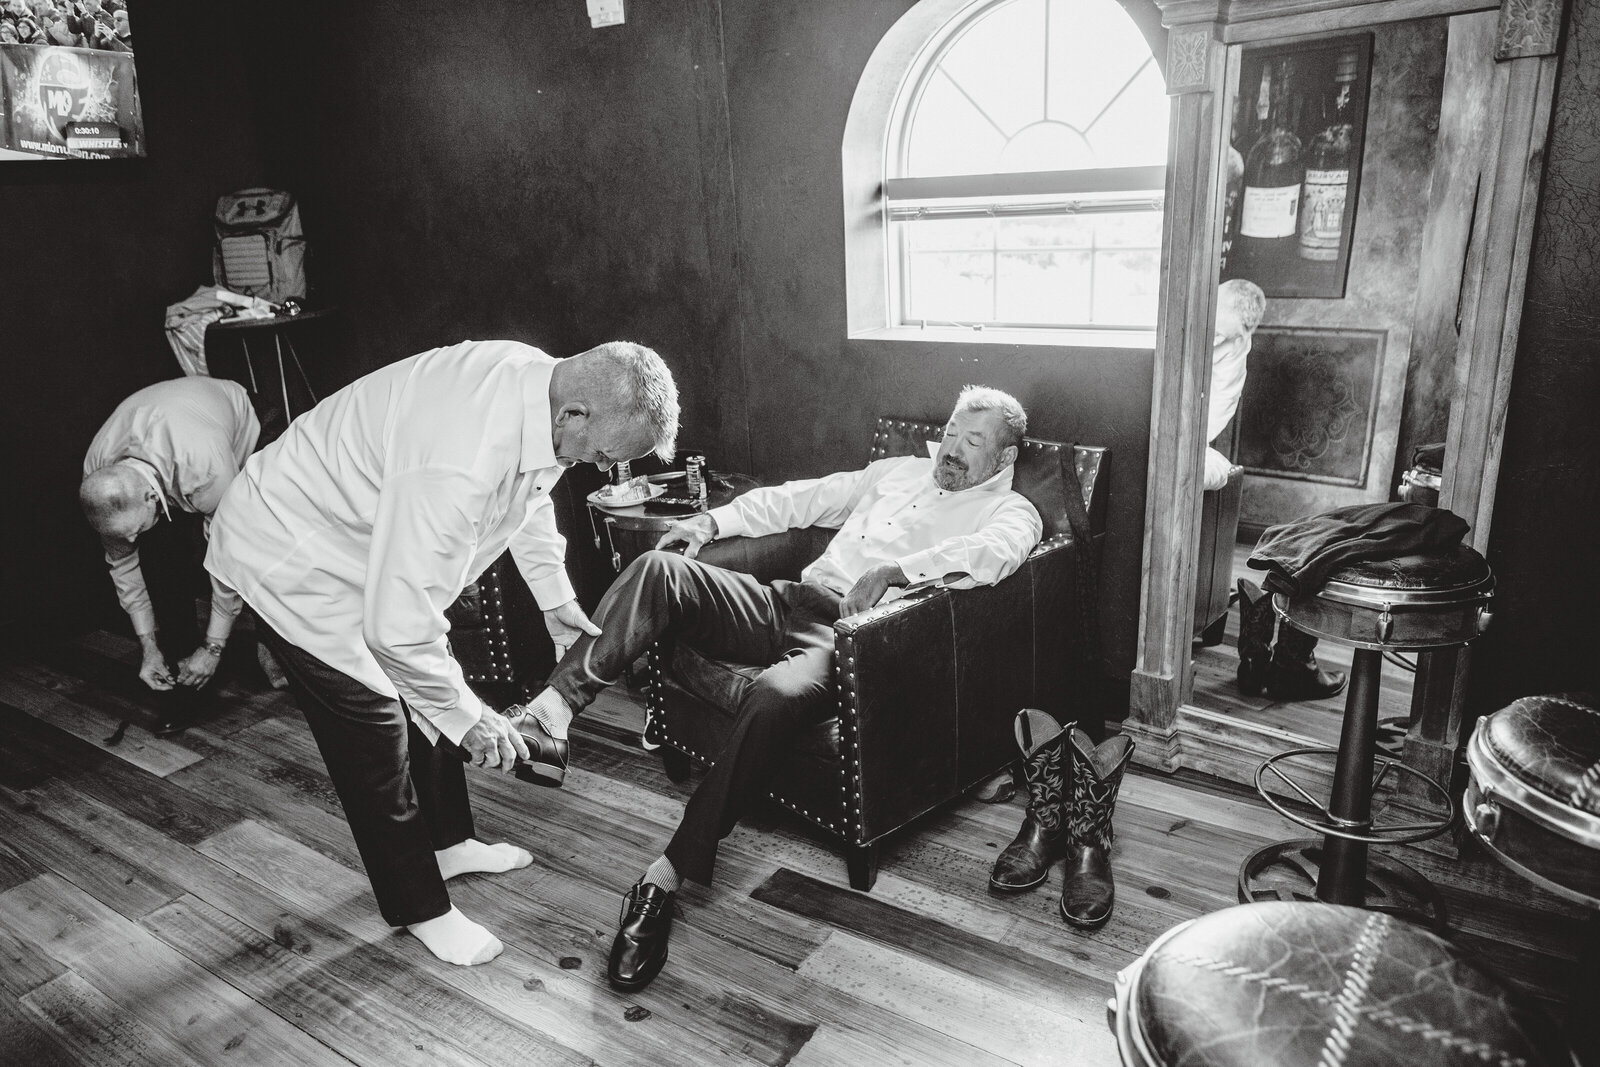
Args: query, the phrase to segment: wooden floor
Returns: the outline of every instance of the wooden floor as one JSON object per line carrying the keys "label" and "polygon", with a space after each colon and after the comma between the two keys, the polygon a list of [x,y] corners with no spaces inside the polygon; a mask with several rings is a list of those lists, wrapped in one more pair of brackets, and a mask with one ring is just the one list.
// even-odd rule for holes
{"label": "wooden floor", "polygon": [[[1195,647],[1193,701],[1197,707],[1225,712],[1243,720],[1256,722],[1312,739],[1317,744],[1337,748],[1345,704],[1345,692],[1322,700],[1278,701],[1263,693],[1246,698],[1237,687],[1239,610],[1236,603],[1229,608],[1225,639],[1215,647]],[[1397,743],[1409,714],[1414,675],[1405,667],[1415,663],[1415,654],[1406,654],[1395,660],[1385,660],[1380,678],[1379,720],[1392,720],[1397,727],[1390,734]],[[1354,647],[1330,640],[1319,640],[1315,652],[1321,668],[1350,673]],[[1260,586],[1265,573],[1246,566],[1251,545],[1235,546],[1233,575]]]}
{"label": "wooden floor", "polygon": [[[0,1063],[44,1067],[60,1064],[465,1065],[609,1064],[983,1065],[1116,1063],[1103,1009],[1114,974],[1171,924],[1233,904],[1236,866],[1248,851],[1293,829],[1242,790],[1202,780],[1130,774],[1116,815],[1119,900],[1112,923],[1090,936],[1072,931],[1054,913],[1058,876],[1035,892],[999,899],[985,888],[991,862],[1020,824],[1022,805],[963,802],[889,842],[876,889],[868,896],[845,889],[843,861],[804,826],[770,813],[735,831],[723,851],[717,886],[683,893],[668,967],[649,989],[629,996],[609,989],[603,971],[621,894],[662,847],[682,809],[682,794],[635,741],[641,710],[626,690],[608,693],[574,733],[575,765],[564,790],[532,788],[505,776],[470,770],[481,838],[519,842],[535,854],[532,867],[500,876],[468,876],[451,883],[455,902],[501,935],[509,950],[486,967],[451,968],[381,922],[344,823],[304,724],[283,694],[230,682],[220,716],[170,741],[150,736],[151,709],[135,678],[132,642],[95,633],[0,665]],[[1460,941],[1481,950],[1514,981],[1547,998],[1567,980],[1578,915],[1483,861],[1456,865],[1415,853],[1409,857],[1445,886]]]}

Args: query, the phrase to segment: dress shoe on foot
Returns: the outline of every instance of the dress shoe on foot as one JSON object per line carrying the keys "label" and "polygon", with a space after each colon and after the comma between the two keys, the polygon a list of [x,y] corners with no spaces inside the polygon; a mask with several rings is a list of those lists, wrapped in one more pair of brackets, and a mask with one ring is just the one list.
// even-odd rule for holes
{"label": "dress shoe on foot", "polygon": [[514,727],[522,737],[528,748],[530,756],[528,760],[517,759],[513,770],[517,779],[551,787],[559,787],[563,785],[569,762],[569,741],[552,737],[532,714],[523,712],[521,708],[513,707],[506,712]]}
{"label": "dress shoe on foot", "polygon": [[633,991],[644,988],[655,978],[667,960],[675,894],[652,883],[639,882],[625,896],[617,933],[610,952],[607,972],[610,983],[620,990]]}

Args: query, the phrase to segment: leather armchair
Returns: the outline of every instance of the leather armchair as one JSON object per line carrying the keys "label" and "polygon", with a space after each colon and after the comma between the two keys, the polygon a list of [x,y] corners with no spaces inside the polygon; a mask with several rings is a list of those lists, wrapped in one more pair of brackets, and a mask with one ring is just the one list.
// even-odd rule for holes
{"label": "leather armchair", "polygon": [[[1092,541],[1103,536],[1108,450],[1028,438],[1020,452],[1014,484],[1038,508],[1044,523],[1044,539],[1017,571],[997,585],[966,590],[925,589],[835,623],[836,715],[805,732],[773,782],[772,798],[843,840],[851,887],[868,891],[875,879],[880,839],[994,774],[1015,759],[1012,719],[1023,706],[1044,709],[1063,721],[1073,719],[1099,668],[1093,622]],[[684,645],[663,641],[647,653],[647,740],[659,744],[668,773],[678,782],[687,777],[691,760],[709,762],[720,751],[743,693],[765,667],[713,660]],[[700,560],[749,572],[764,580],[797,578],[801,569],[821,554],[835,530],[808,528],[760,538],[732,538],[706,546]],[[871,458],[925,453],[926,443],[942,435],[943,424],[883,417],[878,423]]]}

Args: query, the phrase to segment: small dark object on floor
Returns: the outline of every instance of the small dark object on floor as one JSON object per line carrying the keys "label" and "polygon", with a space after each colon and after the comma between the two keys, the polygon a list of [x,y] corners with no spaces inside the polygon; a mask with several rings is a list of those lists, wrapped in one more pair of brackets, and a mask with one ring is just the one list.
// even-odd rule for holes
{"label": "small dark object on floor", "polygon": [[120,744],[123,739],[130,724],[130,720],[124,718],[112,734],[103,739],[103,743],[109,746]]}

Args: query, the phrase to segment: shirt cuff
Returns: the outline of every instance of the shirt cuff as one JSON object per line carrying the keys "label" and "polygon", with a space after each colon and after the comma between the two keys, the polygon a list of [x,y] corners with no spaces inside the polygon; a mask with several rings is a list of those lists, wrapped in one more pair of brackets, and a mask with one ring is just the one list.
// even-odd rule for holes
{"label": "shirt cuff", "polygon": [[454,708],[433,713],[426,712],[422,713],[440,733],[459,746],[464,736],[481,718],[487,709],[479,698],[468,690],[464,690],[460,703]]}
{"label": "shirt cuff", "polygon": [[737,508],[730,504],[715,508],[705,513],[715,522],[717,531],[716,535],[718,539],[744,535],[747,528],[743,521]]}
{"label": "shirt cuff", "polygon": [[536,602],[542,611],[548,611],[576,598],[576,593],[564,568],[559,568],[549,576],[530,583],[530,590]]}
{"label": "shirt cuff", "polygon": [[900,557],[895,561],[901,567],[909,585],[916,585],[924,582],[942,580],[945,570],[942,565],[943,561],[940,555],[929,550],[925,550]]}

